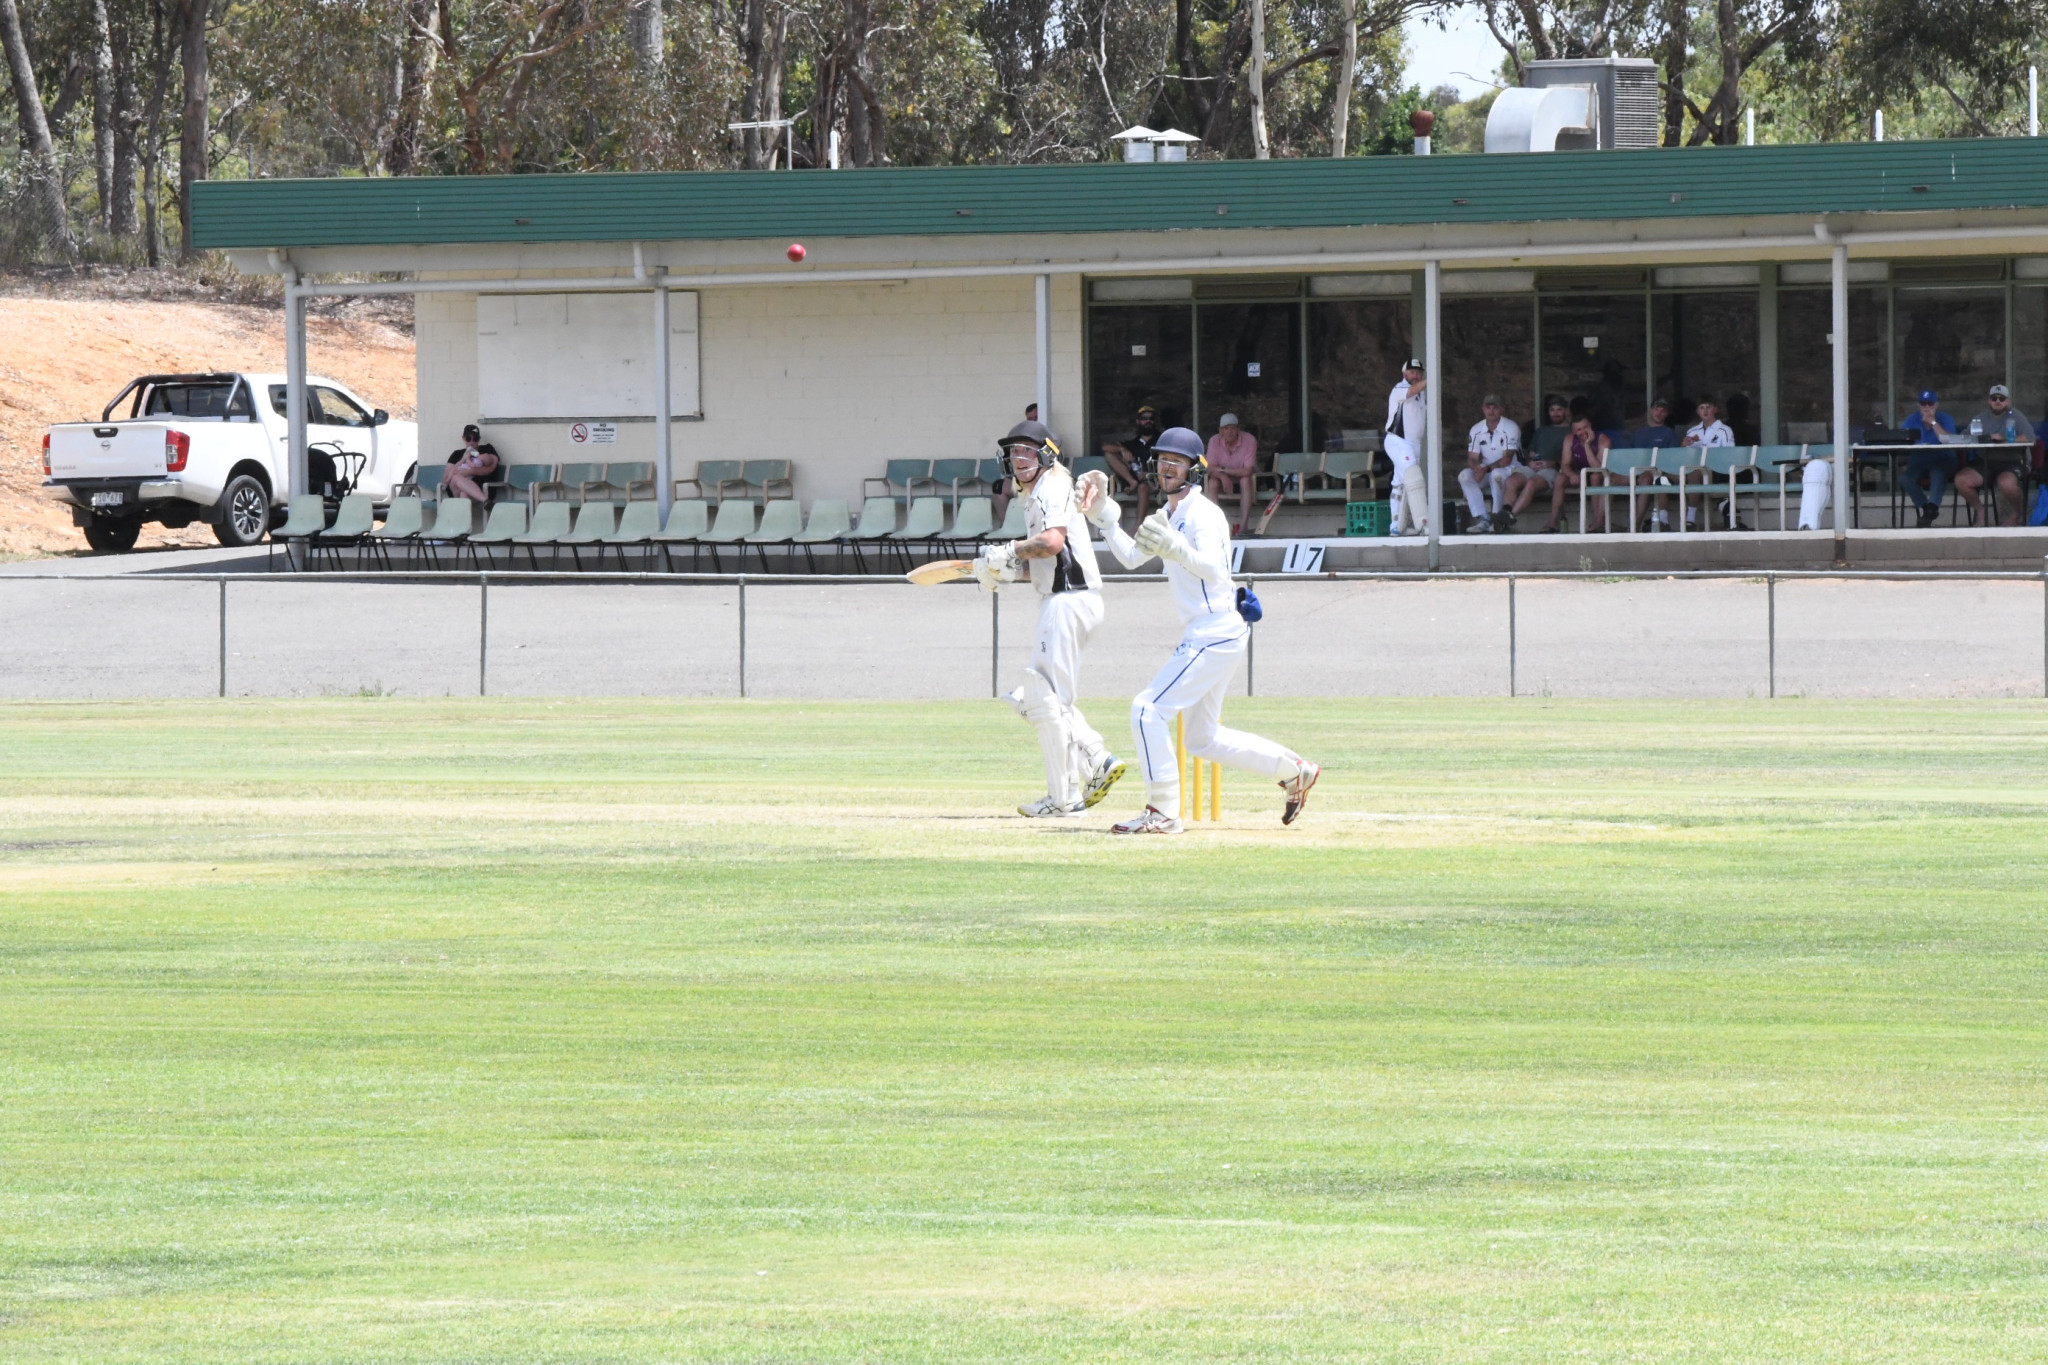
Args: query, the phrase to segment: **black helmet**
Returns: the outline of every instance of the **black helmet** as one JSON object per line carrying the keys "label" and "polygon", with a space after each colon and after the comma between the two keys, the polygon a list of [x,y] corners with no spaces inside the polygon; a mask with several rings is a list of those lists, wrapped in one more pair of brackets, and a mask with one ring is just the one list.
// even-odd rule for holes
{"label": "black helmet", "polygon": [[1011,458],[1012,446],[1028,445],[1038,452],[1041,471],[1047,464],[1059,461],[1061,453],[1055,435],[1039,421],[1024,421],[1012,428],[999,442],[1004,476],[1013,479],[1017,477]]}
{"label": "black helmet", "polygon": [[1157,468],[1159,457],[1170,454],[1183,457],[1190,463],[1185,481],[1190,486],[1201,487],[1207,471],[1205,444],[1199,434],[1185,427],[1173,427],[1162,432],[1153,443],[1149,474],[1157,487]]}

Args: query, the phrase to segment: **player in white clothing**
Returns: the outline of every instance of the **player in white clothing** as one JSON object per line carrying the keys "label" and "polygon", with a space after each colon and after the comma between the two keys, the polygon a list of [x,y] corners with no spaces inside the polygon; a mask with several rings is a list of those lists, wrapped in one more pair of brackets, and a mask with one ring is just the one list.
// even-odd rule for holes
{"label": "player in white clothing", "polygon": [[1082,649],[1103,618],[1100,577],[1087,524],[1076,504],[1074,478],[1058,461],[1059,447],[1051,432],[1035,420],[1016,425],[1000,442],[1005,470],[1027,502],[1027,536],[1020,540],[991,546],[974,563],[974,575],[986,590],[995,591],[1001,583],[1028,577],[1041,598],[1037,637],[1022,683],[1006,697],[1037,731],[1047,774],[1047,795],[1017,808],[1026,817],[1074,816],[1100,802],[1128,766],[1114,756],[1075,706]]}
{"label": "player in white clothing", "polygon": [[1205,443],[1189,428],[1171,428],[1159,436],[1153,450],[1153,479],[1166,504],[1141,524],[1135,540],[1120,529],[1118,504],[1108,495],[1107,480],[1093,471],[1084,478],[1081,502],[1088,518],[1102,531],[1109,549],[1128,568],[1137,568],[1155,555],[1160,558],[1185,632],[1171,658],[1133,703],[1132,724],[1146,783],[1146,809],[1112,829],[1117,834],[1178,834],[1181,776],[1170,721],[1176,711],[1185,717],[1184,741],[1189,754],[1255,772],[1278,781],[1286,795],[1282,823],[1295,821],[1320,773],[1319,766],[1263,737],[1220,726],[1223,698],[1244,655],[1249,628],[1237,611],[1237,591],[1230,573],[1229,517],[1199,489],[1206,470]]}

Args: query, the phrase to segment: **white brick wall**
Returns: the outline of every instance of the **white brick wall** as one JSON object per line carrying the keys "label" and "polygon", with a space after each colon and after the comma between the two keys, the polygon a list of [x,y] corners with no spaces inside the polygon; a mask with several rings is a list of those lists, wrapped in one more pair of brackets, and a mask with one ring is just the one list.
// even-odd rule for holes
{"label": "white brick wall", "polygon": [[[839,497],[857,501],[863,476],[879,474],[887,458],[993,457],[996,438],[1021,419],[1036,383],[1033,281],[1009,278],[924,280],[884,286],[805,285],[703,290],[699,298],[703,421],[675,423],[673,458],[677,477],[688,477],[700,459],[790,458],[796,466],[798,498]],[[446,450],[458,445],[461,425],[476,418],[475,296],[423,293],[416,312],[422,450]],[[1081,282],[1057,276],[1052,284],[1053,428],[1077,442],[1081,428]],[[509,462],[652,458],[652,424],[622,424],[617,446],[598,450],[570,445],[566,425],[496,425],[485,433]]]}

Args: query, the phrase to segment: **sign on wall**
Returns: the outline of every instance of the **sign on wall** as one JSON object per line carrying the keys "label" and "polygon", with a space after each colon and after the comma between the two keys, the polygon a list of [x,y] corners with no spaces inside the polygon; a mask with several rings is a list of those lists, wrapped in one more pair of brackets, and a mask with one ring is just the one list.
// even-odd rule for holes
{"label": "sign on wall", "polygon": [[[596,424],[605,419],[654,417],[658,399],[654,362],[654,301],[648,293],[572,293],[564,294],[481,294],[477,301],[477,348],[479,399],[485,421],[564,419]],[[670,410],[675,417],[701,416],[697,294],[670,292]]]}

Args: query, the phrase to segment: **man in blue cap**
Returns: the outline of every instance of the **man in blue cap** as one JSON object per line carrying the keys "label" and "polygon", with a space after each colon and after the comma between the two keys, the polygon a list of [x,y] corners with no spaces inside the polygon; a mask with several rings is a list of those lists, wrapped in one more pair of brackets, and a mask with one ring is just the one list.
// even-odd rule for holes
{"label": "man in blue cap", "polygon": [[[1939,450],[1945,436],[1953,437],[1958,429],[1953,417],[1939,410],[1937,393],[1929,388],[1918,394],[1918,409],[1901,423],[1902,429],[1917,432],[1916,444],[1938,448],[1916,452],[1908,458],[1906,469],[1899,477],[1899,485],[1917,507],[1917,526],[1924,529],[1937,521],[1948,486],[1958,470],[1958,458],[1955,452]],[[1928,486],[1924,494],[1921,487],[1923,479]]]}

